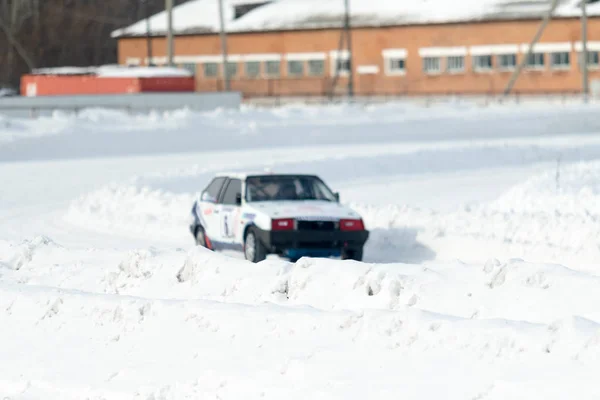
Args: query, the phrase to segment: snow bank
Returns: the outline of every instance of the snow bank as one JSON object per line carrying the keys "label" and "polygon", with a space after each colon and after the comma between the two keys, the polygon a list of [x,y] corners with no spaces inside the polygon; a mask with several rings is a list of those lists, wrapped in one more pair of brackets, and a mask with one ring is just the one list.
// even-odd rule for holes
{"label": "snow bank", "polygon": [[[501,142],[505,140],[527,137],[526,145],[546,146],[559,135],[575,135],[583,143],[598,142],[594,136],[585,134],[600,131],[600,123],[596,117],[599,106],[574,104],[550,107],[546,104],[507,105],[482,108],[469,102],[457,102],[427,108],[413,104],[400,102],[387,105],[342,105],[326,107],[292,106],[273,109],[259,109],[245,106],[240,111],[222,110],[200,113],[183,110],[168,112],[152,112],[146,115],[130,114],[120,111],[89,109],[76,113],[55,112],[52,116],[35,120],[4,119],[5,130],[0,124],[0,161],[102,157],[138,154],[165,154],[232,150],[232,143],[236,144],[236,149],[333,146],[362,144],[372,146],[382,143],[427,144],[435,141],[437,146],[452,146],[459,142],[463,147],[474,139]],[[7,136],[12,141],[10,148],[1,145]],[[567,146],[578,147],[575,143],[563,137],[563,141]],[[41,137],[36,141],[24,140],[32,136]],[[481,129],[482,122],[492,129]],[[534,148],[529,157],[537,156]],[[520,124],[514,124],[514,118],[519,118]],[[23,126],[17,130],[11,126]]]}
{"label": "snow bank", "polygon": [[159,190],[153,190],[147,187],[125,186],[113,184],[76,199],[72,203],[65,216],[65,220],[76,225],[83,225],[99,231],[110,232],[116,230],[133,235],[158,238],[165,238],[168,242],[189,234],[186,228],[194,199],[193,194],[183,194],[179,195]]}
{"label": "snow bank", "polygon": [[[554,265],[535,265],[516,260],[491,260],[484,265],[433,263],[423,266],[396,264],[380,265],[303,258],[296,265],[271,259],[256,265],[197,248],[189,252],[145,248],[125,253],[112,250],[67,248],[37,239],[23,243],[0,243],[3,264],[25,248],[34,247],[29,260],[18,269],[0,269],[0,325],[0,359],[12,361],[0,364],[0,392],[13,396],[76,398],[174,398],[193,397],[300,399],[317,392],[328,398],[388,397],[400,391],[409,399],[432,398],[462,399],[486,392],[494,399],[521,397],[542,387],[551,387],[549,398],[560,398],[568,393],[581,393],[580,398],[592,398],[598,394],[595,375],[600,353],[600,314],[596,308],[598,277]],[[38,363],[31,363],[30,355],[34,354]],[[75,352],[63,352],[67,345]]]}
{"label": "snow bank", "polygon": [[[471,262],[492,255],[498,257],[509,255],[539,262],[557,262],[570,263],[576,266],[590,265],[591,269],[600,255],[599,241],[600,233],[596,216],[581,214],[522,213],[498,210],[485,206],[467,206],[457,212],[443,213],[403,206],[377,206],[353,204],[354,208],[365,217],[368,226],[376,230],[371,246],[372,261],[386,262],[394,259],[401,259],[403,251],[409,262],[432,259],[427,254],[433,252],[436,258],[457,258]],[[409,246],[399,246],[398,243],[408,243]],[[545,198],[539,198],[540,203],[544,203]],[[408,242],[402,239],[408,236]]]}
{"label": "snow bank", "polygon": [[20,140],[38,138],[46,136],[57,135],[64,133],[68,126],[69,122],[59,118],[51,118],[43,117],[35,121],[29,120],[24,120],[9,118],[0,115],[0,146],[8,144]]}
{"label": "snow bank", "polygon": [[[7,161],[17,159],[59,158],[63,155],[68,154],[72,157],[79,157],[85,154],[85,150],[96,148],[96,155],[101,155],[104,148],[111,145],[118,149],[132,147],[139,138],[135,137],[135,132],[157,132],[157,130],[170,131],[182,128],[188,124],[189,112],[185,110],[162,112],[151,112],[145,115],[128,114],[122,111],[90,108],[74,113],[59,111],[54,111],[51,116],[43,116],[36,119],[21,119],[4,117],[0,115],[0,161]],[[125,133],[130,133],[131,141],[123,143],[116,143],[116,138],[122,139]],[[65,140],[74,139],[70,146],[65,146]],[[39,141],[46,141],[47,146],[39,146]],[[115,141],[108,140],[112,134]]]}
{"label": "snow bank", "polygon": [[[366,260],[370,262],[391,262],[420,263],[441,257],[456,257],[470,262],[487,258],[485,251],[494,248],[494,256],[503,257],[507,254],[540,262],[589,263],[600,255],[600,237],[598,197],[600,163],[592,162],[561,166],[560,189],[556,190],[555,171],[545,173],[513,188],[489,204],[469,205],[443,212],[402,205],[402,198],[387,200],[398,204],[373,204],[353,202],[342,193],[342,199],[362,215],[368,228],[372,233],[365,250]],[[67,222],[75,226],[84,226],[107,232],[113,231],[162,240],[179,246],[191,243],[188,228],[189,211],[196,195],[210,180],[214,171],[201,167],[168,172],[154,176],[139,176],[136,183],[125,185],[111,185],[81,196],[72,202],[65,216]],[[313,157],[310,171],[320,174],[334,188],[349,177],[346,172],[358,164],[362,167],[352,175],[353,182],[385,179],[387,173],[393,173],[389,179],[402,179],[402,175],[424,170],[445,171],[455,168],[468,169],[512,163],[520,164],[525,159],[543,159],[546,153],[551,160],[555,153],[549,150],[531,154],[531,149],[499,148],[424,152],[372,157],[345,157],[321,160],[319,153],[300,155],[304,160],[296,164],[290,156],[278,168],[287,172],[306,172],[306,164]],[[476,249],[467,251],[451,243],[465,240]],[[230,169],[225,165],[213,164],[214,169]],[[573,151],[573,158],[577,157],[579,151]]]}
{"label": "snow bank", "polygon": [[596,162],[578,163],[571,165],[563,165],[557,164],[556,169],[531,178],[512,189],[491,205],[493,209],[509,211],[516,213],[538,214],[542,213],[558,215],[572,215],[584,218],[592,218],[600,216],[600,163]]}
{"label": "snow bank", "polygon": [[324,311],[369,310],[400,311],[411,308],[456,318],[519,320],[545,324],[574,316],[600,321],[600,313],[595,306],[596,288],[600,278],[590,273],[575,271],[559,265],[531,264],[518,259],[499,260],[493,258],[482,264],[430,262],[422,265],[398,264],[375,264],[333,260],[303,258],[295,264],[271,258],[257,265],[200,248],[187,251],[151,248],[125,252],[114,250],[66,248],[43,236],[20,243],[0,241],[1,254],[0,265],[9,266],[0,278],[0,282],[20,282],[33,286],[46,286],[97,293],[104,293],[135,297],[185,300],[198,299],[255,306],[270,303],[286,306],[307,306]]}

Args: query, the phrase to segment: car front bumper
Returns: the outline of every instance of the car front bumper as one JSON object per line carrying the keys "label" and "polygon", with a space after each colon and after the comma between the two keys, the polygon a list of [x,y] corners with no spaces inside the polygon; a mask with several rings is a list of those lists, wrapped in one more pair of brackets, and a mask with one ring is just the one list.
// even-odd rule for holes
{"label": "car front bumper", "polygon": [[361,249],[369,238],[369,232],[365,230],[361,231],[271,231],[257,230],[258,237],[270,253],[287,255],[291,254],[304,255],[323,255],[338,256],[343,249],[356,250]]}

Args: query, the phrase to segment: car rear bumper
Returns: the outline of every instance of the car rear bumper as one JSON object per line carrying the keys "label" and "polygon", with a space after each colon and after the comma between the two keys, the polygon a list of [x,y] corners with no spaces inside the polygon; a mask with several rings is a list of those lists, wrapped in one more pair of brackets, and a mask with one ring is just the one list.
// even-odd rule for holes
{"label": "car rear bumper", "polygon": [[369,236],[369,232],[365,230],[348,232],[340,231],[269,231],[257,230],[258,237],[261,241],[271,253],[280,254],[285,254],[289,253],[310,255],[315,254],[319,254],[335,256],[339,254],[342,249],[361,249],[366,242]]}

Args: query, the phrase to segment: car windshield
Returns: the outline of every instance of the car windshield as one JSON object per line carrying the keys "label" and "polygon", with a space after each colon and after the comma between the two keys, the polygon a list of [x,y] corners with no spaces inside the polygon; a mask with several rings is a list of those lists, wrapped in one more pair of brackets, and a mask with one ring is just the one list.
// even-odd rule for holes
{"label": "car windshield", "polygon": [[269,175],[267,176],[258,176],[248,177],[246,183],[246,201],[250,202],[271,201],[300,201],[307,200],[336,201],[336,197],[326,185],[318,178],[311,176],[285,176]]}

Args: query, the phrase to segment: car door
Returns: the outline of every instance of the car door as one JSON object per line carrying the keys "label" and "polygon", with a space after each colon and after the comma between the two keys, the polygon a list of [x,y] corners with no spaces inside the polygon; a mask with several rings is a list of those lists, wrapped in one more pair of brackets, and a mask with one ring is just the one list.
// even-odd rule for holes
{"label": "car door", "polygon": [[220,196],[218,208],[218,217],[220,221],[220,228],[219,241],[230,245],[235,244],[238,231],[240,228],[241,204],[242,181],[239,179],[229,179],[225,187]]}
{"label": "car door", "polygon": [[198,204],[198,209],[196,212],[205,230],[206,234],[211,241],[218,240],[218,236],[220,233],[220,222],[218,214],[219,210],[219,206],[218,202],[224,186],[227,181],[227,177],[215,177],[201,194]]}

